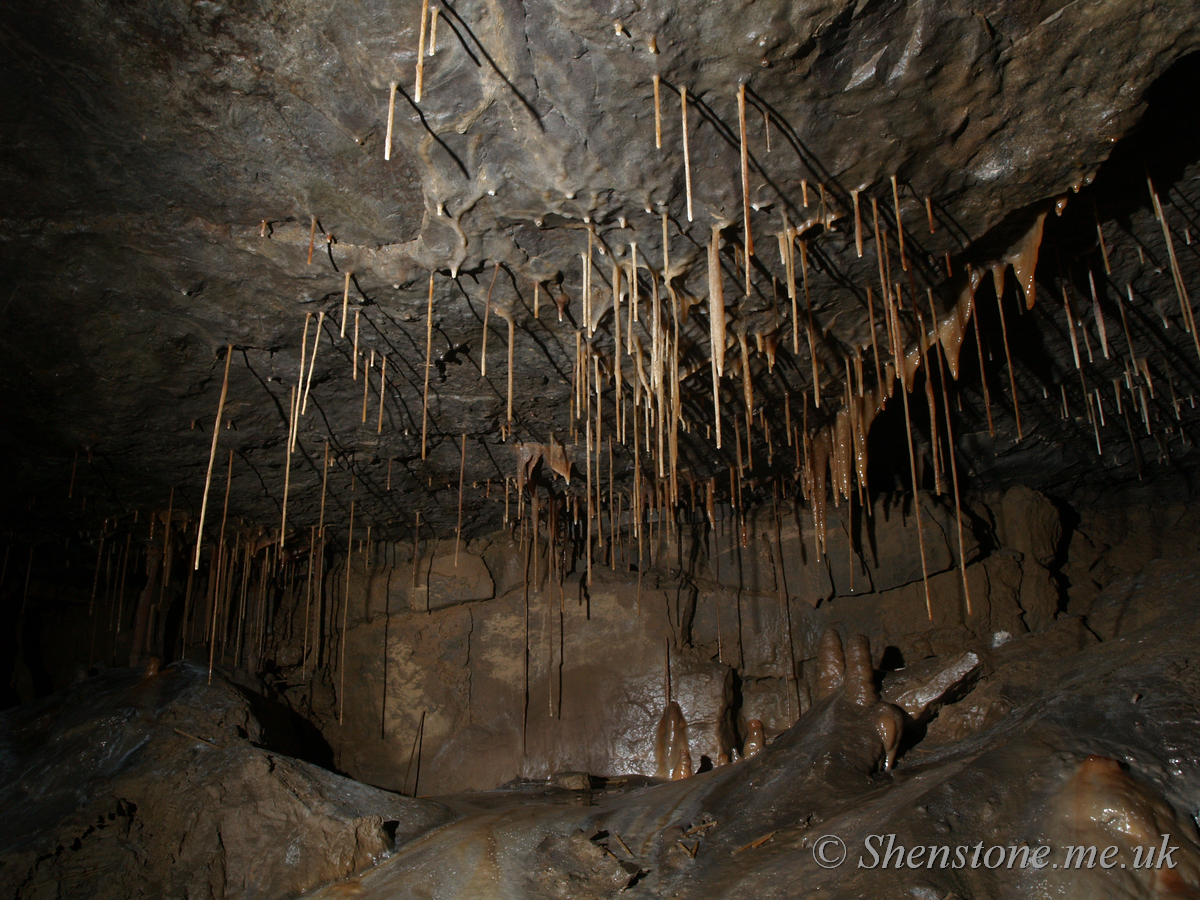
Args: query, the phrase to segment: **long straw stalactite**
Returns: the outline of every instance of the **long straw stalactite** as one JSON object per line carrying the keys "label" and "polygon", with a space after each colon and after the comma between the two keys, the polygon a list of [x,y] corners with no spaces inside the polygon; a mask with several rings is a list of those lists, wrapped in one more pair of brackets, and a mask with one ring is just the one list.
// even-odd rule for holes
{"label": "long straw stalactite", "polygon": [[198,570],[202,543],[204,521],[206,514],[208,496],[224,407],[227,395],[229,370],[232,354],[233,344],[227,345],[223,382],[214,426],[205,486],[197,532],[197,541],[193,568]]}

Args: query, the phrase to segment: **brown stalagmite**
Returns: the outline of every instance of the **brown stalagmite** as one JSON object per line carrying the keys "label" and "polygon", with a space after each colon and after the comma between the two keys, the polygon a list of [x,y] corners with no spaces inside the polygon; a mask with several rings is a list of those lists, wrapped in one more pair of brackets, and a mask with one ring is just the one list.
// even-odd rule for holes
{"label": "brown stalagmite", "polygon": [[307,405],[307,401],[311,387],[311,383],[315,367],[315,361],[319,347],[322,330],[323,320],[325,315],[324,311],[319,311],[318,320],[314,337],[313,348],[309,363],[309,369],[306,381],[304,393],[304,399],[301,408],[301,415],[306,414]]}
{"label": "brown stalagmite", "polygon": [[822,636],[818,650],[818,669],[817,696],[819,700],[832,696],[842,685],[846,662],[840,637],[836,631],[829,629]]}
{"label": "brown stalagmite", "polygon": [[397,82],[393,81],[389,83],[389,101],[385,145],[385,161],[390,160],[392,141],[394,119],[395,99],[397,88]]}
{"label": "brown stalagmite", "polygon": [[351,498],[348,540],[346,559],[346,575],[343,605],[343,614],[339,652],[338,722],[343,725],[344,719],[345,675],[345,656],[350,590],[350,583],[354,518],[355,514],[355,499]]}
{"label": "brown stalagmite", "polygon": [[661,149],[662,145],[661,111],[660,96],[660,75],[656,74],[653,77],[654,111],[655,111],[655,145],[657,149]]}
{"label": "brown stalagmite", "polygon": [[422,441],[421,458],[426,459],[427,418],[428,412],[428,393],[431,364],[433,296],[434,290],[434,271],[430,270],[427,316],[427,335],[422,412]]}
{"label": "brown stalagmite", "polygon": [[348,300],[351,276],[352,272],[348,271],[345,273],[342,311],[340,333],[340,337],[345,338],[346,323],[348,311]]}
{"label": "brown stalagmite", "polygon": [[865,635],[855,634],[849,640],[845,648],[845,664],[844,677],[846,697],[857,706],[868,707],[879,702],[879,694],[875,684],[875,673],[868,639]]}
{"label": "brown stalagmite", "polygon": [[997,282],[996,296],[1002,330],[1002,334],[1012,394],[1018,442],[1023,439],[1019,403],[1015,385],[1015,378],[1007,334],[1007,330],[1002,301],[1002,280]]}
{"label": "brown stalagmite", "polygon": [[693,221],[692,191],[687,112],[687,86],[681,86],[680,91],[682,128],[685,175],[687,217],[689,222]]}
{"label": "brown stalagmite", "polygon": [[226,350],[226,360],[223,380],[213,432],[205,486],[200,515],[198,522],[196,549],[193,568],[198,570],[202,543],[204,522],[207,506],[207,502],[221,423],[228,387],[228,378],[233,346],[228,344]]}
{"label": "brown stalagmite", "polygon": [[422,0],[422,9],[420,23],[419,39],[416,66],[416,79],[414,97],[416,104],[421,102],[423,87],[423,79],[426,33],[428,22],[429,0]]}

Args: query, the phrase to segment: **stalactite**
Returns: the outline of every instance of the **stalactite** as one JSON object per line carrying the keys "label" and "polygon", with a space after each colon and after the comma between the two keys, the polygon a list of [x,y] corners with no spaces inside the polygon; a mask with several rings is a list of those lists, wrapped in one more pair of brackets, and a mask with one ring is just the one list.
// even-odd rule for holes
{"label": "stalactite", "polygon": [[377,427],[377,434],[381,434],[384,412],[385,389],[386,383],[387,361],[387,356],[385,352],[382,356],[379,395],[379,403]]}
{"label": "stalactite", "polygon": [[655,145],[656,149],[661,149],[662,145],[662,129],[661,114],[660,91],[660,75],[655,73],[652,77],[654,101],[655,129]]}
{"label": "stalactite", "polygon": [[366,424],[367,420],[369,393],[369,373],[374,364],[375,352],[373,348],[368,358],[364,357],[364,378],[362,402],[361,424]]}
{"label": "stalactite", "polygon": [[395,98],[398,85],[396,81],[389,82],[389,100],[384,155],[385,161],[389,161],[391,153],[394,120]]}
{"label": "stalactite", "polygon": [[1002,335],[1008,369],[1009,378],[1013,401],[1016,428],[1018,441],[1022,440],[1023,436],[1018,398],[1015,383],[1015,377],[1009,345],[1002,301],[1003,287],[1003,281],[1001,277],[997,282],[996,289],[996,299],[1001,323]]}
{"label": "stalactite", "polygon": [[308,396],[310,391],[313,374],[315,367],[315,361],[319,347],[323,322],[325,315],[324,311],[320,311],[318,317],[315,335],[314,336],[312,352],[309,362],[309,369],[305,384],[304,399],[301,408],[301,415],[306,414]]}
{"label": "stalactite", "polygon": [[422,0],[422,5],[416,65],[416,79],[414,97],[415,103],[420,103],[422,98],[424,75],[424,61],[426,37],[426,30],[428,22],[429,6],[429,0]]}
{"label": "stalactite", "polygon": [[687,86],[680,86],[680,93],[682,130],[686,193],[686,204],[688,223],[693,221],[692,188],[690,158],[687,107]]}
{"label": "stalactite", "polygon": [[750,197],[748,151],[746,131],[746,95],[745,84],[741,83],[737,94],[740,145],[741,180],[742,184],[744,239],[746,285],[746,297],[750,296],[751,265],[750,260],[754,253],[754,248],[750,218]]}
{"label": "stalactite", "polygon": [[433,296],[434,290],[434,271],[430,270],[427,315],[425,366],[422,412],[422,432],[421,457],[424,461],[426,455],[429,381],[431,366]]}
{"label": "stalactite", "polygon": [[905,250],[904,235],[904,229],[902,223],[898,191],[897,177],[893,174],[890,179],[894,204],[897,238],[901,261],[901,267],[903,271],[908,271],[908,267]]}
{"label": "stalactite", "polygon": [[228,389],[228,381],[229,369],[232,356],[233,344],[228,344],[226,350],[226,355],[223,381],[214,426],[205,486],[197,531],[197,542],[193,569],[198,569],[203,536],[204,521],[206,513],[208,496],[223,412]]}

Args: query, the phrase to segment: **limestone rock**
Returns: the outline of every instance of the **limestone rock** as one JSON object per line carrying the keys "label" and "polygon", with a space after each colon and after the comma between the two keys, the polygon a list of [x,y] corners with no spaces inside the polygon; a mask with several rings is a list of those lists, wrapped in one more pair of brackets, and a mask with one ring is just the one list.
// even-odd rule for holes
{"label": "limestone rock", "polygon": [[1017,550],[1044,567],[1054,562],[1064,532],[1058,507],[1043,494],[1023,485],[1009,490],[1003,497],[999,522],[999,538],[1004,546]]}
{"label": "limestone rock", "polygon": [[942,705],[961,698],[981,672],[981,662],[977,654],[968,650],[948,660],[942,659],[926,660],[892,673],[885,679],[883,695],[884,699],[900,707],[913,719],[920,720],[929,717]]}

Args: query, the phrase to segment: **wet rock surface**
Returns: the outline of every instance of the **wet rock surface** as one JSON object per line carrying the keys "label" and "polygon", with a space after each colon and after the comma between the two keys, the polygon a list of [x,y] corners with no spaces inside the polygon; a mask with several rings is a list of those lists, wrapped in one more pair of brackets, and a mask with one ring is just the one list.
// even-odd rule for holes
{"label": "wet rock surface", "polygon": [[[1200,802],[1200,761],[1191,738],[1198,723],[1194,615],[1200,588],[1191,562],[1163,565],[1138,579],[1137,592],[1153,602],[1144,625],[1110,641],[1081,640],[1070,619],[1041,634],[1022,636],[985,655],[986,675],[973,690],[940,710],[934,724],[961,706],[1007,704],[1007,711],[955,736],[920,740],[903,752],[893,772],[881,773],[874,707],[855,704],[841,691],[817,704],[754,758],[683,781],[647,787],[597,790],[582,809],[576,800],[513,796],[412,844],[355,883],[366,897],[497,895],[513,889],[521,896],[558,897],[568,883],[581,896],[778,897],[819,893],[836,897],[897,896],[1021,897],[1035,895],[1120,897],[1191,896],[1200,886],[1200,846],[1192,817]],[[881,866],[883,853],[896,847],[964,846],[966,864],[929,867],[921,857],[910,867]],[[1111,847],[1110,868],[1064,868],[1067,846]],[[814,850],[825,835],[835,835],[847,844],[847,860],[833,869],[816,865]],[[1169,833],[1173,867],[1134,869],[1134,859]],[[994,864],[1000,853],[1046,845],[1043,869]],[[1130,584],[1120,584],[1098,601],[1097,613],[1121,604]],[[837,859],[837,846],[824,844],[825,859]],[[446,859],[455,860],[454,875],[444,874]],[[982,841],[979,863],[970,862]]]}
{"label": "wet rock surface", "polygon": [[0,890],[13,898],[246,897],[286,898],[366,868],[409,839],[450,817],[448,811],[436,804],[404,798],[346,779],[319,767],[255,745],[264,733],[245,696],[218,674],[210,687],[203,668],[181,663],[152,676],[128,669],[104,672],[63,693],[0,715],[0,802],[6,813],[0,828]]}

